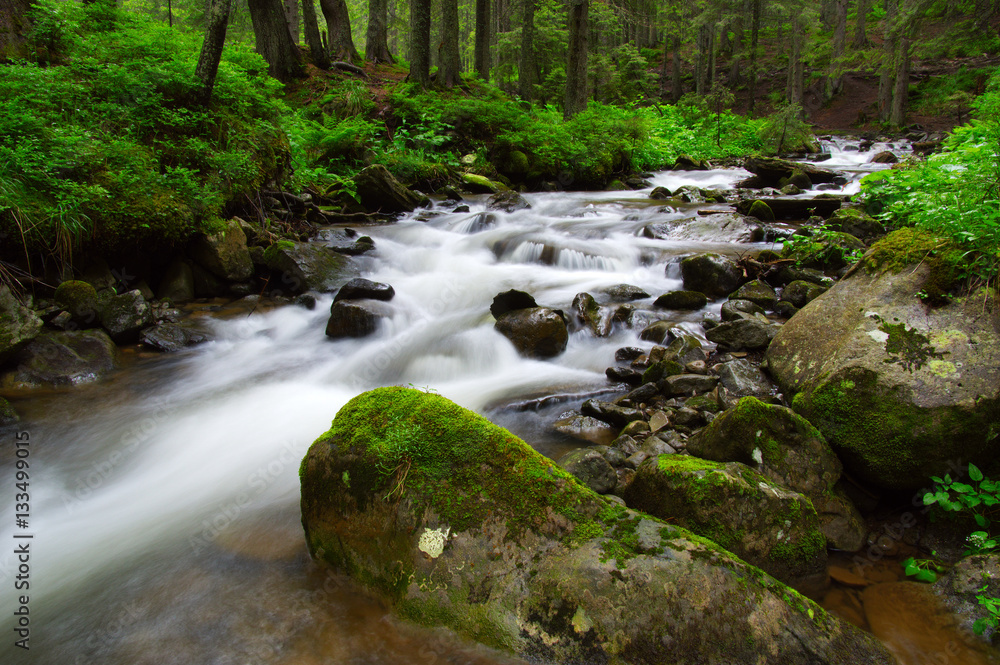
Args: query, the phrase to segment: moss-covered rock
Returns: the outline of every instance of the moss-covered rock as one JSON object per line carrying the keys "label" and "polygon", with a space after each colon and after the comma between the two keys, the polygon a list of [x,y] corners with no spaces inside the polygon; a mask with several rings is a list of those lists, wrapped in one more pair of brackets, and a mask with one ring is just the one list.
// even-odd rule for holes
{"label": "moss-covered rock", "polygon": [[140,331],[152,325],[154,321],[152,308],[137,288],[132,291],[118,295],[103,296],[98,299],[97,308],[101,325],[115,342],[120,344],[131,343],[138,340]]}
{"label": "moss-covered rock", "polygon": [[732,259],[713,253],[706,253],[687,257],[681,261],[681,271],[685,290],[698,291],[710,297],[726,297],[739,286],[742,280],[742,272]]}
{"label": "moss-covered rock", "polygon": [[275,273],[271,281],[275,288],[282,288],[297,294],[308,291],[331,292],[335,291],[352,279],[359,276],[360,268],[352,258],[336,252],[318,244],[279,241],[265,249],[264,258],[267,266]]}
{"label": "moss-covered rock", "polygon": [[20,303],[5,284],[0,284],[0,365],[4,364],[13,357],[41,332],[43,323],[34,312]]}
{"label": "moss-covered rock", "polygon": [[11,404],[4,398],[0,396],[0,427],[14,424],[20,421],[19,415]]}
{"label": "moss-covered rock", "polygon": [[663,294],[654,301],[654,306],[675,310],[695,310],[702,309],[707,303],[707,296],[701,292],[682,290],[680,291],[674,291]]}
{"label": "moss-covered rock", "polygon": [[721,462],[740,462],[750,466],[777,484],[809,497],[819,514],[822,529],[832,547],[855,552],[863,546],[866,533],[864,524],[856,509],[836,487],[842,471],[841,463],[819,431],[803,418],[786,407],[765,404],[754,397],[745,397],[689,439],[687,450],[693,455]]}
{"label": "moss-covered rock", "polygon": [[495,329],[511,341],[520,354],[530,357],[549,358],[558,355],[564,351],[568,342],[568,331],[565,319],[560,312],[542,307],[535,307],[515,310],[500,315],[495,324]]}
{"label": "moss-covered rock", "polygon": [[854,208],[841,208],[827,219],[827,226],[832,230],[847,233],[865,241],[870,241],[886,234],[886,230],[883,224],[861,210]]}
{"label": "moss-covered rock", "polygon": [[54,294],[54,302],[68,312],[71,316],[75,325],[80,328],[95,327],[100,325],[99,316],[97,309],[97,293],[94,287],[90,283],[80,280],[68,280],[59,284]]}
{"label": "moss-covered rock", "polygon": [[840,270],[856,259],[866,248],[864,242],[849,234],[841,232],[828,232],[807,243],[796,246],[785,244],[781,257],[795,260],[800,266],[822,270]]}
{"label": "moss-covered rock", "polygon": [[188,253],[196,262],[219,278],[228,281],[244,281],[250,278],[253,273],[253,264],[247,246],[247,239],[237,219],[231,219],[226,221],[220,230],[211,234],[199,234],[188,244]]}
{"label": "moss-covered rock", "polygon": [[802,280],[797,280],[788,284],[782,291],[782,300],[786,300],[794,306],[800,309],[826,291],[827,287]]}
{"label": "moss-covered rock", "polygon": [[729,296],[730,300],[744,300],[752,302],[762,308],[767,309],[772,309],[778,300],[778,298],[773,288],[766,283],[760,280],[754,280],[743,285]]}
{"label": "moss-covered rock", "polygon": [[[756,662],[762,652],[775,664],[840,663],[863,662],[889,665],[893,660],[879,643],[708,540],[606,501],[506,431],[436,395],[402,388],[380,388],[352,399],[338,414],[331,429],[313,444],[301,467],[303,525],[311,555],[350,575],[388,601],[401,616],[428,625],[447,626],[472,639],[528,658],[559,662]],[[705,623],[725,629],[705,640]]]}
{"label": "moss-covered rock", "polygon": [[721,349],[733,351],[762,349],[766,348],[781,326],[755,318],[748,318],[725,322],[706,331],[706,338],[710,341],[715,342]]}
{"label": "moss-covered rock", "polygon": [[738,462],[723,464],[683,455],[661,455],[647,460],[638,467],[635,477],[623,496],[629,506],[684,527],[710,540],[788,584],[807,586],[819,586],[826,581],[826,539],[820,531],[819,519],[810,501],[803,495],[773,484],[761,474]]}
{"label": "moss-covered rock", "polygon": [[461,175],[465,189],[473,193],[494,194],[509,190],[509,188],[501,183],[491,180],[487,177],[476,174],[469,173],[465,173]]}
{"label": "moss-covered rock", "polygon": [[612,332],[612,315],[611,311],[601,307],[593,296],[586,292],[575,295],[571,306],[578,323],[589,328],[594,335],[600,337],[607,337]]}
{"label": "moss-covered rock", "polygon": [[793,408],[819,428],[858,480],[891,489],[918,489],[932,476],[945,474],[952,459],[982,463],[995,458],[1000,447],[1000,314],[992,296],[983,291],[953,298],[948,305],[929,309],[920,297],[931,284],[942,290],[951,274],[946,254],[931,256],[926,264],[919,261],[928,255],[928,246],[899,244],[899,236],[893,234],[873,248],[859,268],[789,320],[766,352],[770,371],[792,401]]}
{"label": "moss-covered rock", "polygon": [[358,198],[363,206],[371,212],[396,213],[409,212],[426,203],[427,199],[408,189],[394,177],[383,164],[373,164],[360,172],[353,178]]}
{"label": "moss-covered rock", "polygon": [[753,217],[763,222],[772,223],[775,221],[775,215],[766,202],[759,200],[755,200],[751,204],[747,213],[748,216]]}

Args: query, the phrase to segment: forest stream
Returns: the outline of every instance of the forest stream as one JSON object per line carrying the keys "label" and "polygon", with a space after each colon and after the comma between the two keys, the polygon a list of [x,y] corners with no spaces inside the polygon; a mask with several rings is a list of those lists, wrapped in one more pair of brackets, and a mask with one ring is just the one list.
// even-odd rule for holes
{"label": "forest stream", "polygon": [[[554,459],[580,444],[554,432],[551,422],[587,398],[613,388],[604,374],[620,346],[652,346],[638,339],[640,326],[597,339],[584,330],[571,334],[567,351],[548,362],[524,358],[494,329],[488,306],[497,293],[513,288],[530,292],[541,305],[568,310],[575,295],[626,283],[655,295],[682,288],[675,258],[707,249],[732,254],[773,247],[694,238],[652,239],[641,232],[648,223],[695,217],[699,209],[730,210],[727,204],[693,204],[666,214],[645,192],[567,192],[524,195],[532,207],[484,223],[485,197],[468,199],[471,210],[363,229],[376,241],[376,252],[363,259],[366,277],[394,286],[393,317],[369,338],[332,341],[323,334],[332,297],[321,298],[315,309],[212,304],[191,311],[212,329],[212,342],[167,356],[136,352],[125,368],[108,381],[44,395],[10,395],[32,439],[32,654],[45,654],[39,663],[157,664],[484,663],[521,662],[463,641],[449,633],[414,627],[395,619],[351,581],[319,568],[308,557],[299,517],[299,463],[348,398],[378,385],[408,385],[436,392],[499,423]],[[895,629],[911,663],[934,662],[956,637],[949,633],[928,641],[928,629],[899,612]],[[855,193],[860,175],[885,166],[867,163],[884,145],[862,153],[840,141],[823,144],[833,157],[822,165],[851,174],[841,193]],[[749,173],[739,169],[656,173],[652,185],[727,189]],[[720,300],[679,324],[700,338],[704,316],[719,318]],[[3,585],[8,585],[16,567],[10,551],[1,554]],[[12,543],[13,503],[5,506],[3,539]],[[13,599],[5,593],[2,612],[10,617]]]}

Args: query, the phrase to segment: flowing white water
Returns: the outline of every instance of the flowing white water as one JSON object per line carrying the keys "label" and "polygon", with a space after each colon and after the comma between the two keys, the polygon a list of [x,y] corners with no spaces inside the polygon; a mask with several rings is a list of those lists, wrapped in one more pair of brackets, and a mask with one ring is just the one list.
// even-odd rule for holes
{"label": "flowing white water", "polygon": [[[638,340],[638,329],[616,328],[610,338],[599,339],[582,330],[572,334],[566,352],[549,361],[524,359],[494,329],[489,307],[495,294],[514,287],[531,293],[540,304],[568,310],[575,295],[586,290],[605,302],[602,289],[627,282],[655,296],[681,287],[679,277],[667,264],[677,256],[701,250],[746,251],[749,245],[659,241],[641,236],[645,224],[694,215],[693,210],[663,213],[641,192],[528,194],[532,209],[485,217],[482,200],[469,202],[473,210],[363,230],[377,241],[366,277],[393,285],[392,316],[372,338],[331,341],[323,333],[331,298],[321,299],[315,311],[293,306],[213,322],[215,341],[170,357],[141,360],[114,380],[24,404],[31,438],[31,504],[31,655],[12,649],[7,638],[1,651],[19,662],[170,663],[295,663],[502,661],[500,656],[473,651],[457,642],[382,620],[385,613],[340,577],[321,577],[305,556],[297,514],[299,461],[349,398],[375,386],[397,384],[429,388],[471,409],[490,415],[550,455],[569,447],[548,429],[561,404],[538,413],[503,408],[524,398],[552,394],[581,395],[609,387],[604,374],[619,346],[651,346]],[[656,185],[728,188],[747,172],[720,170],[656,175]],[[8,552],[1,555],[0,583],[5,590],[0,611],[8,623],[18,605],[11,592],[18,564]],[[650,313],[647,318],[669,318],[697,333],[702,314]],[[12,543],[13,501],[4,502],[2,542]],[[828,165],[863,170],[854,160],[860,153],[838,152]],[[636,302],[641,317],[654,298]],[[333,590],[317,599],[313,591],[333,585]]]}

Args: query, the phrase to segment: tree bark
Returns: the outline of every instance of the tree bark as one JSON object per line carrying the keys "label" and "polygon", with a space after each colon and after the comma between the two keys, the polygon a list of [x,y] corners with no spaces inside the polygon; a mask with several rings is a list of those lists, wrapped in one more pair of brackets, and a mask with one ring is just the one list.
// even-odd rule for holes
{"label": "tree bark", "polygon": [[28,56],[27,37],[32,27],[29,17],[29,13],[32,0],[0,0],[0,62]]}
{"label": "tree bark", "polygon": [[856,50],[861,50],[869,47],[869,42],[866,33],[866,27],[867,15],[870,9],[871,0],[858,0],[856,14],[856,21],[852,47]]}
{"label": "tree bark", "polygon": [[885,0],[885,7],[886,15],[884,19],[885,31],[883,46],[883,60],[880,70],[880,76],[878,102],[879,118],[881,122],[888,122],[891,114],[893,91],[893,63],[897,49],[897,31],[895,26],[898,6],[897,0]]}
{"label": "tree bark", "polygon": [[564,107],[564,114],[567,119],[587,108],[588,33],[589,29],[588,24],[589,0],[570,0],[569,13],[569,28],[568,61],[566,80],[566,89]]}
{"label": "tree bark", "polygon": [[440,69],[442,79],[441,83],[447,88],[451,88],[461,83],[460,75],[461,71],[461,66],[459,50],[459,23],[458,4],[457,0],[443,0],[442,9],[442,24],[443,37],[440,52]]}
{"label": "tree bark", "polygon": [[522,20],[522,34],[518,81],[519,95],[522,99],[529,100],[533,99],[534,95],[535,73],[537,68],[534,45],[534,17],[536,0],[524,0],[524,6]]}
{"label": "tree bark", "polygon": [[224,46],[232,0],[212,0],[206,18],[206,29],[202,47],[195,72],[202,85],[199,102],[206,107],[210,102],[215,80]]}
{"label": "tree bark", "polygon": [[430,82],[430,39],[431,17],[431,0],[411,0],[410,7],[410,15],[411,26],[410,41],[411,63],[409,75],[409,80],[426,88]]}
{"label": "tree bark", "polygon": [[351,62],[361,59],[353,43],[348,10],[346,0],[320,0],[320,6],[326,20],[328,31],[328,51],[332,59]]}
{"label": "tree bark", "polygon": [[302,76],[304,72],[300,52],[292,41],[285,17],[283,7],[279,0],[247,0],[256,41],[256,50],[268,61],[268,74],[281,81],[288,81]]}
{"label": "tree bark", "polygon": [[680,37],[675,35],[672,40],[673,44],[672,65],[672,80],[671,91],[672,101],[676,103],[682,97],[682,76],[680,50]]}
{"label": "tree bark", "polygon": [[842,90],[841,65],[839,61],[844,56],[846,41],[847,16],[848,0],[835,0],[834,13],[835,19],[831,60],[826,85],[825,95],[828,100]]}
{"label": "tree bark", "polygon": [[749,94],[749,110],[748,115],[752,118],[754,114],[756,100],[757,74],[757,51],[759,34],[761,7],[763,0],[751,0],[751,31],[750,60],[749,67],[750,71]]}
{"label": "tree bark", "polygon": [[295,0],[284,0],[284,7],[286,19],[293,43],[298,45],[300,29],[299,25],[298,2]]}
{"label": "tree bark", "polygon": [[477,75],[484,81],[489,81],[489,77],[491,61],[490,56],[491,24],[491,0],[475,0],[475,41],[474,68]]}
{"label": "tree bark", "polygon": [[321,38],[314,4],[314,0],[302,0],[302,19],[306,45],[308,46],[312,62],[321,69],[329,69],[330,65],[330,59]]}
{"label": "tree bark", "polygon": [[366,60],[375,63],[392,63],[394,59],[388,45],[388,0],[369,0],[369,9],[368,24],[366,36]]}
{"label": "tree bark", "polygon": [[908,102],[908,97],[910,66],[910,25],[901,25],[897,37],[897,49],[896,53],[893,92],[889,123],[894,126],[901,127],[905,124]]}
{"label": "tree bark", "polygon": [[744,20],[742,15],[738,15],[735,19],[733,25],[733,30],[735,37],[733,41],[732,59],[731,59],[728,83],[731,88],[735,87],[741,81],[740,68],[742,55],[743,29]]}
{"label": "tree bark", "polygon": [[792,18],[791,53],[789,60],[786,93],[786,101],[790,104],[802,105],[803,97],[803,71],[802,48],[804,40],[804,27],[802,17],[803,6],[799,5],[794,8],[794,14]]}

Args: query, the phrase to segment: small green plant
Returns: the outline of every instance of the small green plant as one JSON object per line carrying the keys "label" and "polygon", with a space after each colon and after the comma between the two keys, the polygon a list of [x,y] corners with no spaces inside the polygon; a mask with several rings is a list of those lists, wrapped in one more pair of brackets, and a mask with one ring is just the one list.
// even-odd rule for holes
{"label": "small green plant", "polygon": [[945,572],[946,569],[935,561],[930,559],[918,559],[914,557],[910,557],[902,562],[906,576],[912,577],[918,581],[930,583],[937,581],[939,574]]}
{"label": "small green plant", "polygon": [[968,468],[970,481],[975,485],[954,480],[947,474],[942,478],[934,476],[930,479],[936,484],[935,491],[924,494],[923,501],[926,506],[936,505],[946,512],[970,512],[977,525],[984,529],[989,527],[993,519],[1000,511],[1000,483],[986,478],[978,467],[971,463]]}
{"label": "small green plant", "polygon": [[987,591],[987,586],[983,586],[976,598],[980,605],[986,609],[987,616],[976,619],[973,625],[973,631],[978,635],[982,635],[988,628],[996,630],[1000,623],[1000,598],[996,598],[987,596],[983,592]]}

